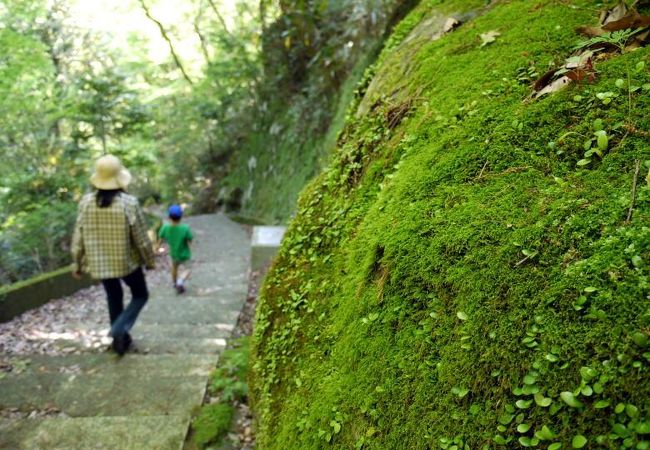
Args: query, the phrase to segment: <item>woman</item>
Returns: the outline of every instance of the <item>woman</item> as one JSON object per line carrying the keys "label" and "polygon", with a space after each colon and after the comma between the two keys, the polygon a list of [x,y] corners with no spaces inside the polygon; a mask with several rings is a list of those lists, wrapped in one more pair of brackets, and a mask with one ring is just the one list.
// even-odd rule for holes
{"label": "woman", "polygon": [[[105,155],[96,161],[94,173],[89,181],[97,190],[84,196],[80,201],[72,245],[73,266],[72,273],[74,277],[79,278],[83,269],[96,279],[100,279],[106,292],[111,325],[112,347],[119,355],[123,355],[131,344],[130,330],[148,299],[148,291],[141,265],[151,270],[155,268],[154,253],[151,241],[147,235],[144,216],[135,197],[125,193],[132,176],[122,165],[119,159],[112,155]],[[131,289],[132,299],[125,310],[121,280]]]}

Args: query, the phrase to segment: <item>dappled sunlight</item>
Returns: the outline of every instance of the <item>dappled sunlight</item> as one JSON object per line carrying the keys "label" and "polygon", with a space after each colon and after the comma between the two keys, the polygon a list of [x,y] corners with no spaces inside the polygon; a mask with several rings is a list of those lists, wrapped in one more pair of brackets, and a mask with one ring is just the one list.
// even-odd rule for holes
{"label": "dappled sunlight", "polygon": [[[163,64],[169,57],[169,47],[167,42],[163,39],[157,26],[147,18],[137,0],[116,2],[108,0],[78,0],[70,2],[71,15],[76,26],[105,34],[109,40],[109,45],[126,55],[134,53],[131,58],[135,60],[141,57],[134,51],[134,44],[145,48],[145,55],[153,64]],[[145,4],[150,8],[153,16],[167,27],[173,30],[174,44],[179,54],[183,56],[183,61],[191,75],[199,77],[205,62],[201,54],[201,43],[192,26],[198,14],[193,3],[171,0],[148,0]],[[219,2],[220,12],[228,26],[232,26],[236,12],[232,1]]]}
{"label": "dappled sunlight", "polygon": [[[109,317],[105,293],[101,285],[95,285],[67,297],[51,301],[41,307],[27,311],[9,322],[0,323],[0,354],[12,355],[35,354],[44,354],[53,355],[101,352],[107,349],[113,339],[109,335]],[[160,255],[157,262],[158,270],[147,272],[147,281],[150,289],[167,285],[169,265],[167,255]],[[128,303],[130,295],[125,288],[125,302]],[[156,301],[154,296],[150,301]]]}
{"label": "dappled sunlight", "polygon": [[103,292],[101,286],[95,286],[78,292],[72,296],[50,302],[42,307],[28,311],[11,321],[0,325],[0,353],[7,354],[48,354],[52,355],[76,353],[103,348],[110,343],[107,326],[107,320],[108,314]]}

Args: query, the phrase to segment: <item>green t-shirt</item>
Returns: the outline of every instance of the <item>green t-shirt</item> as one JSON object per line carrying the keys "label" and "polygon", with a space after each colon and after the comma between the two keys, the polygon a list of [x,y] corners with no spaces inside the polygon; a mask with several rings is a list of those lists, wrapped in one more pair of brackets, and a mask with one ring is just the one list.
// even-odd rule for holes
{"label": "green t-shirt", "polygon": [[191,230],[189,226],[185,224],[172,224],[164,223],[159,232],[159,237],[168,243],[172,260],[176,262],[183,262],[189,260],[191,257],[191,252],[188,244],[193,238]]}

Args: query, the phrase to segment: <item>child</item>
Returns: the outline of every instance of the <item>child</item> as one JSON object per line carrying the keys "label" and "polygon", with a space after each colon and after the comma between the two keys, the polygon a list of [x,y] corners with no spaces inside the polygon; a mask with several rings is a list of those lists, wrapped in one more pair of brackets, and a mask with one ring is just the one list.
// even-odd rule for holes
{"label": "child", "polygon": [[172,264],[172,280],[177,291],[180,295],[185,292],[185,288],[184,283],[189,277],[191,271],[187,270],[179,277],[178,275],[180,266],[185,265],[191,258],[190,244],[193,238],[192,232],[190,228],[187,224],[180,224],[183,212],[179,205],[175,204],[168,208],[168,215],[171,223],[163,224],[159,232],[159,238],[166,241],[169,247]]}

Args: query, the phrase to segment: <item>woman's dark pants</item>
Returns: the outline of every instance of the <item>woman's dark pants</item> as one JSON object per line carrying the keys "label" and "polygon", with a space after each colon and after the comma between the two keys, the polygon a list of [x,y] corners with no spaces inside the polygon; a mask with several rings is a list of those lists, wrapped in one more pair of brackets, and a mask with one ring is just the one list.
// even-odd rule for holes
{"label": "woman's dark pants", "polygon": [[122,285],[119,278],[103,279],[102,282],[107,295],[108,304],[111,327],[111,335],[115,339],[123,341],[134,324],[141,310],[148,300],[148,292],[144,274],[140,267],[133,272],[126,276],[121,278],[131,290],[132,298],[128,306],[124,310],[123,293]]}

